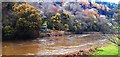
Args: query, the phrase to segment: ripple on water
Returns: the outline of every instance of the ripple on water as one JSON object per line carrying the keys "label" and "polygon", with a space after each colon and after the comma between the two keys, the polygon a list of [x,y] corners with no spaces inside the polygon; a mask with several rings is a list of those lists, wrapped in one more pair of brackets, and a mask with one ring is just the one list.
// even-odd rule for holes
{"label": "ripple on water", "polygon": [[[104,41],[102,42],[106,41],[102,39],[104,38],[100,37],[99,33],[98,35],[92,35],[88,34],[84,35],[84,34],[82,35],[75,35],[68,37],[70,36],[64,36],[49,38],[42,39],[38,39],[31,41],[25,41],[9,42],[3,42],[3,50],[2,48],[3,52],[3,55],[16,55],[27,54],[25,55],[31,54],[33,55],[38,54],[36,55],[40,54],[38,55],[43,54],[47,55],[50,54],[58,54],[62,53],[63,54],[69,52],[67,53],[72,52],[76,50],[80,49],[80,47],[88,45],[92,45],[93,43],[97,43],[96,45],[100,44],[98,43],[102,41]],[[100,39],[101,41],[99,41]],[[97,41],[99,42],[96,42]]]}

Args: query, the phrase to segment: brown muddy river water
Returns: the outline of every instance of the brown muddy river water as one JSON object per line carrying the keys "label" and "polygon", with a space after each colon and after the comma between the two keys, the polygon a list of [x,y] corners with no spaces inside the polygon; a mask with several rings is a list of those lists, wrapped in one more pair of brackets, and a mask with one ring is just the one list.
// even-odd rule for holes
{"label": "brown muddy river water", "polygon": [[2,50],[3,51],[2,54],[5,55],[61,55],[66,54],[71,52],[75,52],[73,51],[78,50],[85,47],[89,47],[93,45],[96,46],[94,45],[99,45],[104,43],[106,40],[104,35],[102,34],[81,34],[79,35],[73,35],[61,36],[57,36],[42,38],[43,39],[39,38],[35,39],[36,40],[22,41],[17,41],[9,42],[11,41],[7,42],[3,42],[2,45],[3,43]]}

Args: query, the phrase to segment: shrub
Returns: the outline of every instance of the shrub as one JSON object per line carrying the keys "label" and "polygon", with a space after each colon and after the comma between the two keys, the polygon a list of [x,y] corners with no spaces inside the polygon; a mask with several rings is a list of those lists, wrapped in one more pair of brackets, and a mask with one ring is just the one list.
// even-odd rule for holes
{"label": "shrub", "polygon": [[3,38],[4,36],[3,40],[4,38],[7,39],[11,39],[12,37],[12,40],[16,31],[14,28],[8,25],[7,27],[6,25],[3,29]]}

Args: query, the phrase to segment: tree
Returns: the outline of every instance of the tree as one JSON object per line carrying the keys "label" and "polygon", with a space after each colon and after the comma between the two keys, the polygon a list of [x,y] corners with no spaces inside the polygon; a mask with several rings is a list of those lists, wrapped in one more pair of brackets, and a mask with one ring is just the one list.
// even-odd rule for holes
{"label": "tree", "polygon": [[[64,27],[62,23],[61,22],[61,18],[59,13],[56,13],[54,16],[53,15],[49,21],[48,26],[50,29],[57,30],[64,30],[63,26]],[[63,27],[61,27],[61,26],[62,26]]]}
{"label": "tree", "polygon": [[[39,31],[38,31],[40,27],[41,21],[40,15],[40,11],[36,8],[35,7],[30,5],[26,3],[20,3],[22,4],[15,3],[13,7],[12,8],[13,12],[17,15],[17,18],[12,17],[12,19],[15,19],[13,20],[15,21],[12,20],[9,22],[13,23],[14,22],[14,25],[13,27],[11,24],[8,24],[8,27],[11,28],[11,27],[15,29],[16,29],[16,31],[13,35],[17,38],[24,38],[22,39],[28,38],[32,38],[40,36],[39,35]],[[4,25],[3,28],[4,30],[6,27],[6,25]],[[9,17],[13,16],[12,14],[11,16],[7,16]],[[5,33],[5,30],[4,31]]]}
{"label": "tree", "polygon": [[40,15],[40,11],[36,8],[35,7],[30,5],[26,3],[22,3],[24,4],[18,4],[20,5],[15,4],[13,7],[14,12],[19,15],[19,18],[16,23],[16,27],[18,30],[18,32],[20,32],[17,34],[21,36],[20,34],[18,34],[21,33],[22,35],[22,37],[26,32],[26,36],[30,36],[32,34],[28,34],[31,32],[33,35],[36,34],[34,35],[38,37],[39,35],[39,31],[38,31],[40,27],[41,21]]}
{"label": "tree", "polygon": [[70,28],[69,28],[71,24],[70,19],[71,21],[69,14],[70,16],[70,12],[65,11],[61,10],[60,14],[61,14],[60,18],[61,16],[61,23],[63,24],[64,28],[65,31],[69,31]]}

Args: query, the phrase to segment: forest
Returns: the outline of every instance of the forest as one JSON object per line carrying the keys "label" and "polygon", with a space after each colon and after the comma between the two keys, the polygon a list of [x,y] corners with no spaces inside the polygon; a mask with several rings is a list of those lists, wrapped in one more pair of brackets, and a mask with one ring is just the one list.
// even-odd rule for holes
{"label": "forest", "polygon": [[[42,27],[46,26],[48,28],[46,29],[55,30],[70,32],[77,34],[81,34],[85,32],[101,32],[105,34],[109,34],[118,33],[117,30],[113,30],[116,29],[120,29],[119,26],[120,20],[119,22],[118,16],[119,16],[118,12],[119,12],[118,8],[114,7],[115,8],[110,8],[101,4],[85,2],[81,3],[73,3],[75,2],[67,3],[58,2],[54,3],[39,3],[36,2],[32,3],[3,3],[2,10],[3,10],[2,15],[3,13],[3,37],[8,38],[6,37],[13,38],[26,38],[27,35],[29,35],[28,38],[32,38],[36,36],[38,36],[39,32],[38,32],[41,28]],[[39,5],[36,5],[37,4]]]}
{"label": "forest", "polygon": [[[67,53],[68,51],[68,55],[72,54],[73,57],[77,55],[91,55],[89,54],[96,55],[102,55],[107,54],[107,55],[111,54],[115,55],[117,53],[118,49],[117,49],[120,45],[120,6],[119,2],[118,4],[107,2],[90,2],[86,1],[84,2],[2,2],[2,30],[3,50],[3,54],[6,55],[6,54],[10,55],[17,54],[17,55],[22,54],[33,55],[31,54],[44,55],[53,55],[57,53],[62,54],[62,51],[58,50],[58,53],[57,51],[49,54],[47,50],[51,51],[56,50],[60,48],[59,46],[67,47],[68,49],[70,48],[70,50],[66,51]],[[71,47],[71,49],[69,46],[78,46],[78,45],[81,47],[78,47],[80,50]],[[107,52],[111,52],[109,51],[112,50],[114,51],[108,54]],[[86,49],[83,47],[80,46],[85,46],[83,45],[85,44]],[[74,49],[77,50],[77,51],[73,52],[71,52],[75,50],[71,50]],[[36,49],[42,50],[41,52],[37,50],[37,52]],[[30,50],[31,48],[33,51],[32,53]],[[17,51],[15,52],[9,53],[12,51]],[[90,45],[93,47],[92,48],[88,46]],[[20,46],[22,48],[19,50]],[[28,50],[24,51],[23,50],[27,49]],[[18,44],[18,47],[14,47],[17,46]],[[21,53],[22,50],[23,53]]]}

